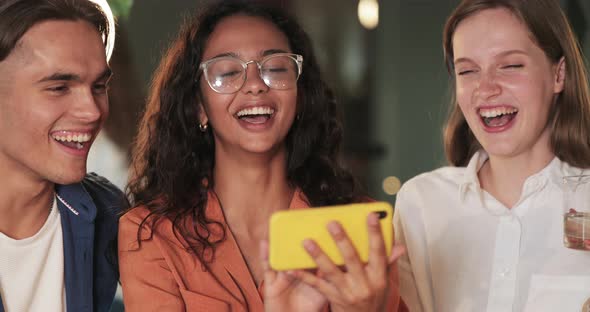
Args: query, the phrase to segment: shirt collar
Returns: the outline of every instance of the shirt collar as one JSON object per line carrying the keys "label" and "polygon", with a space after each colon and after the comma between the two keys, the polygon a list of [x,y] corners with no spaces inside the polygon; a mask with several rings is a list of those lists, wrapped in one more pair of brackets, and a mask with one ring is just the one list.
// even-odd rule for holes
{"label": "shirt collar", "polygon": [[588,174],[590,171],[575,167],[572,166],[556,157],[555,157],[551,163],[542,171],[549,179],[550,181],[554,183],[558,186],[561,186],[563,182],[563,177],[567,176],[576,175]]}
{"label": "shirt collar", "polygon": [[481,188],[478,177],[478,173],[482,166],[487,161],[489,157],[487,153],[483,150],[479,150],[473,155],[468,164],[466,168],[465,174],[462,179],[459,186],[459,195],[460,201],[464,200],[466,194],[470,189],[479,192]]}
{"label": "shirt collar", "polygon": [[[525,183],[536,180],[540,181],[535,189],[537,189],[544,185],[546,181],[550,181],[560,187],[564,176],[573,175],[579,175],[584,173],[584,170],[576,167],[571,166],[565,162],[561,161],[558,157],[555,157],[547,166],[537,173],[529,177]],[[472,157],[467,165],[465,173],[459,186],[459,195],[460,201],[464,200],[466,195],[469,190],[475,191],[482,197],[481,188],[478,177],[478,172],[489,158],[489,156],[483,149],[476,152]]]}
{"label": "shirt collar", "polygon": [[90,195],[84,187],[82,183],[73,183],[75,184],[63,185],[55,184],[55,189],[58,201],[58,206],[60,213],[64,213],[64,211],[68,211],[76,216],[88,221],[92,221],[96,218],[97,212],[95,204]]}

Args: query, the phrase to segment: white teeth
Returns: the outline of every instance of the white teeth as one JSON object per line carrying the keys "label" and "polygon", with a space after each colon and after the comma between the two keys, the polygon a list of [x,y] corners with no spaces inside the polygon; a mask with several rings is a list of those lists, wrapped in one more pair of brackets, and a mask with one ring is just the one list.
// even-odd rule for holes
{"label": "white teeth", "polygon": [[497,117],[501,115],[512,114],[518,112],[518,109],[514,108],[513,108],[501,107],[503,108],[499,108],[489,109],[481,108],[479,111],[480,116],[483,117],[488,118],[492,118]]}
{"label": "white teeth", "polygon": [[251,108],[248,108],[240,110],[237,114],[238,118],[239,117],[250,115],[270,115],[274,113],[274,109],[273,109],[269,107],[255,107]]}
{"label": "white teeth", "polygon": [[58,141],[65,142],[73,142],[84,143],[90,141],[90,140],[92,136],[90,134],[84,133],[86,134],[77,134],[57,135],[52,135],[53,138]]}

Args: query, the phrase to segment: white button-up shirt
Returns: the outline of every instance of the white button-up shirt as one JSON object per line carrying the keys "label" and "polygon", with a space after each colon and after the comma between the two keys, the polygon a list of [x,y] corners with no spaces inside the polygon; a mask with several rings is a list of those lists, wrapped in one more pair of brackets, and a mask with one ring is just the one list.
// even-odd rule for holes
{"label": "white button-up shirt", "polygon": [[563,193],[561,185],[562,176],[580,174],[583,170],[572,167],[556,158],[545,168],[525,181],[520,199],[510,210],[480,187],[477,173],[489,156],[481,151],[473,156],[467,167],[446,167],[420,175],[406,182],[398,194],[394,219],[396,240],[407,246],[407,253],[398,261],[401,295],[411,311],[447,311],[451,312],[472,311],[504,312],[509,311],[537,311],[580,312],[586,301],[590,299],[590,252],[565,248],[563,242]]}

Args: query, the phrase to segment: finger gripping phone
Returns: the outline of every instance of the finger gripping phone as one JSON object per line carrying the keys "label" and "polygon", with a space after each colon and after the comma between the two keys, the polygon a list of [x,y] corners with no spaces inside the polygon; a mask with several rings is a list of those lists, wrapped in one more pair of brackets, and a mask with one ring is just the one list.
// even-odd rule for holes
{"label": "finger gripping phone", "polygon": [[276,212],[272,215],[269,224],[269,262],[272,269],[280,271],[286,270],[316,268],[316,264],[303,247],[302,242],[306,239],[313,239],[336,265],[343,265],[344,261],[336,244],[327,229],[327,224],[333,220],[337,221],[341,224],[357,251],[361,260],[366,263],[369,257],[369,247],[367,218],[370,213],[376,212],[380,218],[381,230],[387,256],[391,254],[393,235],[393,227],[392,223],[393,209],[389,203],[383,202],[372,202],[337,206],[292,210],[287,210]]}

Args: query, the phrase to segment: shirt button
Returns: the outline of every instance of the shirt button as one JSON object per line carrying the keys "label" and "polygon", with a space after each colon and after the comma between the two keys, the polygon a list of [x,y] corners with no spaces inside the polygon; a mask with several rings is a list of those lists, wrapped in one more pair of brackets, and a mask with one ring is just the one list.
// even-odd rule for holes
{"label": "shirt button", "polygon": [[511,216],[511,223],[515,223],[516,225],[520,225],[519,221],[519,217],[517,215],[513,214]]}
{"label": "shirt button", "polygon": [[505,278],[509,276],[510,274],[510,270],[509,268],[505,268],[501,270],[499,274],[501,276],[499,277]]}
{"label": "shirt button", "polygon": [[507,214],[502,217],[502,221],[505,223],[513,223],[516,219],[516,217],[512,214]]}

